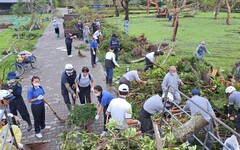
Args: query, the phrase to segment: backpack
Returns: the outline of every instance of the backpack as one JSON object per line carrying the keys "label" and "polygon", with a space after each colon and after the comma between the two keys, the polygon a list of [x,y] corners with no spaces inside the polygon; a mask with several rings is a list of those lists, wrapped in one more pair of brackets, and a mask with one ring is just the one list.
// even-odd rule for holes
{"label": "backpack", "polygon": [[[88,74],[89,80],[91,80],[91,76],[92,75]],[[79,78],[79,83],[82,75],[80,73]]]}
{"label": "backpack", "polygon": [[112,38],[111,41],[110,45],[114,47],[115,48],[119,48],[119,43],[117,38]]}

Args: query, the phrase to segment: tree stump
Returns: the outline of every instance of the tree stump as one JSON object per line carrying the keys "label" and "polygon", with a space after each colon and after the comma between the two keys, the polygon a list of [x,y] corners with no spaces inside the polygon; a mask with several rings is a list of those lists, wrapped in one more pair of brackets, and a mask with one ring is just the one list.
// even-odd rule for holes
{"label": "tree stump", "polygon": [[191,135],[198,131],[202,128],[208,124],[208,120],[207,122],[204,117],[199,113],[195,114],[191,119],[181,126],[175,129],[174,128],[173,134],[174,132],[174,136],[177,142],[182,142],[180,143],[186,142]]}

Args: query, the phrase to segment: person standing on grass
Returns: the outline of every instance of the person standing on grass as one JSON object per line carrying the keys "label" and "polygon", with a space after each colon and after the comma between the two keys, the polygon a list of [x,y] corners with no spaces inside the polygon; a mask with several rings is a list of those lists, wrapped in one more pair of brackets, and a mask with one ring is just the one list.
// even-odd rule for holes
{"label": "person standing on grass", "polygon": [[81,104],[85,104],[85,100],[87,103],[91,103],[91,100],[90,93],[93,92],[94,88],[94,82],[93,77],[89,72],[89,68],[85,67],[82,68],[82,73],[81,73],[76,77],[75,81],[76,91],[79,95],[80,101]]}
{"label": "person standing on grass", "polygon": [[99,37],[103,35],[102,34],[100,28],[97,28],[97,31],[93,34],[93,38],[97,39],[98,44],[100,44],[100,42]]}
{"label": "person standing on grass", "polygon": [[90,31],[87,23],[86,23],[83,30],[84,40],[86,44],[88,44],[89,40]]}
{"label": "person standing on grass", "polygon": [[59,26],[56,20],[54,18],[53,22],[53,26],[55,30],[55,33],[57,36],[58,39],[59,37],[60,32],[59,34],[60,31],[59,30]]}
{"label": "person standing on grass", "polygon": [[[114,99],[114,97],[110,92],[103,90],[101,86],[98,85],[94,87],[94,93],[95,95],[98,99],[98,103],[97,105],[99,108],[97,112],[97,115],[95,116],[95,120],[98,120],[101,112],[103,111],[104,119],[104,129],[101,135],[102,136],[104,136],[105,135],[107,130],[106,127],[107,116],[106,115],[106,111],[112,99]],[[109,118],[107,119],[110,119],[110,115]]]}
{"label": "person standing on grass", "polygon": [[91,58],[91,62],[92,68],[94,68],[94,64],[96,64],[96,53],[98,48],[98,44],[95,38],[93,38],[92,42],[90,44],[90,48]]}
{"label": "person standing on grass", "polygon": [[72,110],[72,106],[69,96],[69,92],[72,96],[73,102],[74,105],[76,102],[77,97],[75,83],[75,79],[77,75],[76,70],[74,69],[72,64],[66,64],[65,66],[65,70],[66,71],[62,72],[61,79],[61,93],[63,97],[64,101],[67,106],[67,108],[69,112],[69,114]]}
{"label": "person standing on grass", "polygon": [[67,35],[66,33],[65,41],[67,49],[67,53],[68,57],[73,57],[72,53],[71,55],[72,51],[72,39],[77,37],[76,36],[75,34],[73,37],[73,35],[70,31]]}
{"label": "person standing on grass", "polygon": [[41,130],[48,130],[52,127],[50,126],[46,126],[45,121],[45,113],[44,98],[45,92],[41,85],[40,84],[40,78],[37,76],[33,76],[31,80],[31,82],[32,86],[28,89],[27,94],[27,99],[31,104],[31,108],[34,120],[35,134],[37,138],[42,138]]}
{"label": "person standing on grass", "polygon": [[130,87],[130,82],[134,80],[138,82],[139,83],[144,83],[145,85],[146,81],[141,80],[139,77],[139,76],[142,72],[143,71],[140,67],[139,69],[136,70],[138,71],[132,70],[134,71],[130,71],[124,74],[123,77],[121,77],[119,81],[119,85],[124,84],[128,85],[129,89]]}
{"label": "person standing on grass", "polygon": [[163,54],[163,52],[155,51],[157,52],[152,52],[147,54],[145,57],[146,67],[145,65],[144,71],[146,71],[150,68],[153,69],[154,61],[157,57],[158,56],[161,54],[162,56]]}
{"label": "person standing on grass", "polygon": [[[13,96],[15,96],[15,98],[11,101],[10,101],[9,105],[10,111],[13,115],[17,116],[19,112],[24,121],[26,121],[28,125],[27,131],[30,131],[32,128],[32,124],[30,118],[30,116],[25,103],[22,96],[22,85],[16,80],[20,78],[18,77],[17,77],[15,72],[9,72],[7,76],[8,83],[3,86],[3,89],[10,90],[12,91]],[[15,124],[15,121],[12,122]]]}
{"label": "person standing on grass", "polygon": [[112,34],[112,38],[110,42],[110,47],[113,47],[114,49],[114,53],[116,57],[116,61],[118,61],[118,53],[120,46],[119,41],[116,35],[117,34]]}
{"label": "person standing on grass", "polygon": [[201,58],[199,59],[203,59],[204,55],[205,52],[209,53],[210,55],[210,53],[207,49],[205,43],[205,41],[203,41],[199,44],[201,45],[198,45],[197,49],[196,47],[196,57]]}
{"label": "person standing on grass", "polygon": [[118,63],[117,63],[115,58],[115,54],[113,53],[114,49],[112,46],[109,50],[109,52],[107,52],[105,56],[105,60],[106,74],[107,74],[106,79],[106,84],[110,84],[108,85],[113,86],[112,80],[113,78],[113,68],[115,68],[115,66],[119,67]]}

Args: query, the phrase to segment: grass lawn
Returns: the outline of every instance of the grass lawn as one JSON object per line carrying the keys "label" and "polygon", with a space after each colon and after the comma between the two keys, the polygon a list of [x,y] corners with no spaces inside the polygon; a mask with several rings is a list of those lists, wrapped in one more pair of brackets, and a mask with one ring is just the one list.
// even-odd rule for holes
{"label": "grass lawn", "polygon": [[[230,25],[225,25],[225,21],[226,13],[220,13],[218,19],[213,19],[213,12],[198,12],[195,17],[189,18],[184,18],[180,15],[179,24],[177,38],[176,42],[172,43],[175,47],[176,57],[171,57],[170,59],[178,60],[184,56],[192,56],[195,54],[195,50],[197,46],[202,40],[206,41],[206,45],[208,49],[211,53],[210,55],[206,54],[205,59],[213,63],[216,68],[221,68],[230,71],[232,67],[235,62],[240,61],[239,43],[240,39],[240,31],[239,27],[240,21],[240,14],[235,13],[231,15]],[[173,28],[171,26],[172,22],[164,18],[155,18],[153,14],[143,14],[141,15],[130,15],[129,35],[134,36],[138,36],[144,33],[147,38],[149,42],[158,44],[164,41],[170,42],[171,37],[173,32]],[[108,22],[116,25],[123,30],[123,13],[119,18],[115,17],[107,19]],[[161,56],[159,62],[161,62],[162,57]]]}
{"label": "grass lawn", "polygon": [[[0,40],[0,59],[4,57],[4,55],[2,55],[2,52],[7,50],[14,41],[17,41],[17,38],[15,38],[11,35],[19,33],[16,30],[15,32],[12,26],[7,29],[3,29],[0,33],[0,38],[1,36],[2,40]],[[30,32],[33,33],[37,34],[37,37],[33,38],[35,39],[30,40],[27,38],[22,39],[15,44],[13,48],[15,48],[20,47],[20,51],[27,50],[27,51],[31,51],[33,47],[34,47],[38,40],[41,36],[47,26],[48,26],[49,22],[44,22],[44,28],[39,30],[34,30]],[[8,69],[10,66],[15,60],[16,55],[13,55],[0,63],[1,68],[0,69],[0,79],[2,79],[3,75],[3,71],[6,67],[5,73],[5,77],[8,70]],[[2,16],[0,16],[0,20],[2,18],[6,18],[6,15]],[[20,33],[23,32],[29,32],[27,31],[20,31]],[[12,51],[13,51],[13,49],[9,50]],[[7,17],[11,17],[10,15]]]}

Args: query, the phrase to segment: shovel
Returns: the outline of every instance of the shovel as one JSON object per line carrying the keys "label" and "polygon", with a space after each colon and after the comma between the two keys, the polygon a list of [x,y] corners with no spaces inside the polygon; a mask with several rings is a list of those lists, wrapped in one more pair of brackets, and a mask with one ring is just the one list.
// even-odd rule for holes
{"label": "shovel", "polygon": [[56,112],[51,106],[44,98],[43,100],[49,107],[52,111],[53,113],[61,123],[65,123],[66,121],[67,120],[61,118],[61,116],[60,118]]}

